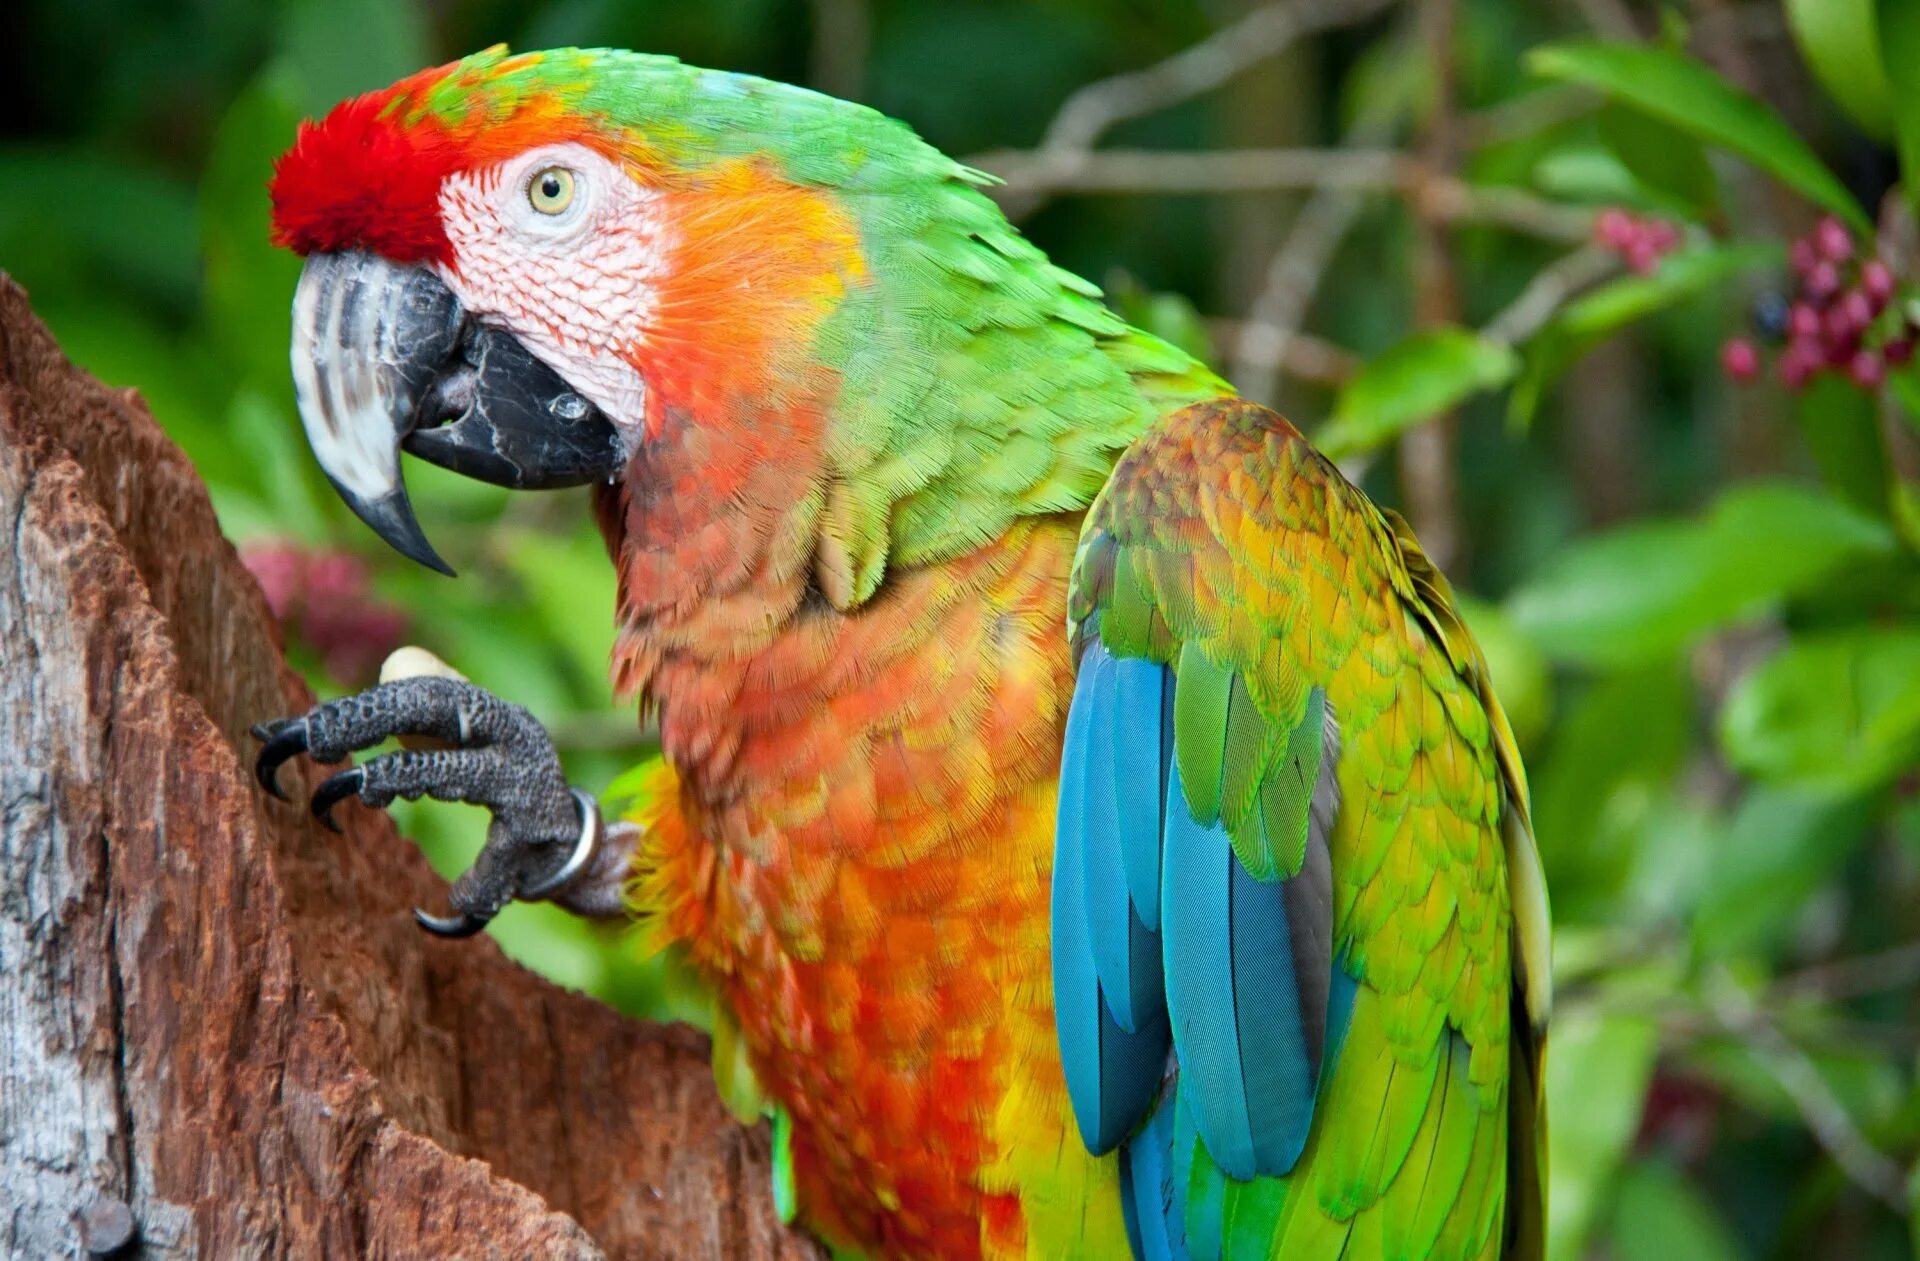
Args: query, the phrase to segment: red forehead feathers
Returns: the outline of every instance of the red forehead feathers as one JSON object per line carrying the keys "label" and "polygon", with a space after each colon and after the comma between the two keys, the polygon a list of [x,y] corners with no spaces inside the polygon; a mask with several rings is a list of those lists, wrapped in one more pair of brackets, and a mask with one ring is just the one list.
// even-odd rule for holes
{"label": "red forehead feathers", "polygon": [[449,75],[463,73],[463,62],[423,71],[388,88],[341,103],[322,120],[301,123],[293,146],[278,160],[270,185],[274,243],[301,254],[352,249],[370,250],[398,263],[452,262],[439,204],[440,185],[452,173],[491,165],[536,144],[587,138],[584,121],[567,115],[555,97],[534,94],[507,102],[486,99],[485,84],[475,76],[450,86],[473,87],[476,99],[457,127],[424,103]]}

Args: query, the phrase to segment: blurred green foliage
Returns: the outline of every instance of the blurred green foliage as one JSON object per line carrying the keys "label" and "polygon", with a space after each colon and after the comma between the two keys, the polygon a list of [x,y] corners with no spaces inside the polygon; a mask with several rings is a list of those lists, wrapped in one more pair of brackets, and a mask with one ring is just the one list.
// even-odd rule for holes
{"label": "blurred green foliage", "polygon": [[[1920,933],[1920,591],[1911,368],[1874,393],[1829,378],[1794,399],[1766,384],[1735,390],[1714,367],[1719,341],[1743,331],[1754,295],[1780,286],[1787,239],[1825,209],[1865,233],[1897,176],[1896,152],[1920,152],[1920,92],[1894,90],[1914,75],[1920,13],[1909,0],[1684,6],[1461,0],[1447,74],[1407,35],[1398,9],[1256,67],[1224,89],[1119,126],[1103,143],[1151,150],[1334,144],[1359,118],[1395,117],[1397,141],[1416,145],[1449,99],[1464,184],[1578,216],[1611,205],[1676,223],[1684,243],[1641,275],[1612,270],[1559,296],[1532,322],[1500,318],[1581,243],[1493,216],[1462,215],[1443,236],[1457,308],[1442,326],[1423,316],[1418,197],[1370,193],[1325,274],[1308,326],[1359,366],[1281,374],[1281,403],[1329,442],[1379,500],[1410,508],[1408,431],[1444,423],[1456,578],[1532,767],[1538,833],[1558,921],[1559,1008],[1549,1056],[1554,1257],[1904,1257],[1911,1247],[1899,1193],[1920,1141],[1915,994]],[[903,117],[954,154],[1031,146],[1075,87],[1173,54],[1248,10],[1247,0],[718,0],[698,6],[654,0],[24,0],[0,10],[0,257],[77,360],[111,383],[136,386],[201,469],[232,537],[359,554],[376,598],[406,611],[407,635],[553,727],[575,782],[600,790],[649,751],[648,738],[608,695],[612,577],[579,495],[512,495],[414,464],[408,474],[427,529],[463,576],[453,583],[388,555],[345,513],[308,456],[291,403],[286,326],[297,261],[267,245],[266,177],[301,116],[484,44],[610,43],[831,88]],[[1107,281],[1126,315],[1222,363],[1301,195],[1170,190],[1153,195],[1053,197],[1022,225],[1064,265]],[[701,1018],[702,999],[682,975],[547,907],[514,907],[496,923],[503,945],[536,968],[640,1014]],[[452,875],[479,845],[478,813],[433,804],[396,810],[439,869]],[[1892,197],[1883,242],[1910,301],[1915,233]],[[1647,39],[1599,43],[1582,13],[1628,15]],[[826,9],[866,34],[865,49],[813,45]],[[295,652],[327,693],[368,682],[327,676],[317,652]]]}

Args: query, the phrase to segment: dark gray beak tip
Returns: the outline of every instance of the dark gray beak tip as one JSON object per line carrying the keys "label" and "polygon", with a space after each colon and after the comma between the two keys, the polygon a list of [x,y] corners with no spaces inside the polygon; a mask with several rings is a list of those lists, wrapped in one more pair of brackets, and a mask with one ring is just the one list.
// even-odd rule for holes
{"label": "dark gray beak tip", "polygon": [[394,491],[376,500],[366,501],[335,482],[335,489],[358,517],[398,552],[416,562],[450,577],[457,576],[455,571],[434,549],[415,516],[403,485]]}
{"label": "dark gray beak tip", "polygon": [[362,251],[310,255],[295,291],[290,356],[301,419],[316,458],[351,510],[401,554],[450,577],[455,572],[431,546],[409,503],[400,464],[402,451],[478,480],[518,489],[550,489],[606,481],[623,468],[628,452],[615,424],[507,331],[470,320],[446,284],[425,267],[400,265]]}

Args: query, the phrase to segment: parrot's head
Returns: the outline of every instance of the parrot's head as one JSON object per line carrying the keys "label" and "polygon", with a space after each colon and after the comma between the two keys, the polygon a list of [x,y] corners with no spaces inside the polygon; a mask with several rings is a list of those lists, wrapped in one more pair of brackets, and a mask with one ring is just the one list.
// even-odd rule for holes
{"label": "parrot's head", "polygon": [[[939,181],[970,174],[872,110],[780,85],[626,52],[568,50],[515,56],[496,48],[345,103],[302,128],[272,178],[275,240],[307,259],[294,301],[293,368],[300,412],[316,457],[357,514],[405,554],[445,570],[413,516],[401,477],[400,450],[482,480],[523,488],[607,482],[673,417],[746,427],[787,399],[791,416],[824,387],[822,342],[858,340],[832,325],[835,311],[870,279],[858,202],[881,205],[908,180]],[[790,456],[768,445],[759,458]]]}

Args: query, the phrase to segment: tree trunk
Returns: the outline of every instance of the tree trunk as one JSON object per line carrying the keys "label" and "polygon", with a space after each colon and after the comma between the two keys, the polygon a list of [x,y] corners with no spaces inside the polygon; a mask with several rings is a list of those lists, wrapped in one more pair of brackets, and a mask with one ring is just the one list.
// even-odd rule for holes
{"label": "tree trunk", "polygon": [[[259,591],[224,538],[195,472],[131,392],[108,390],[68,364],[11,280],[0,274],[0,817],[0,1249],[10,1256],[814,1258],[818,1250],[779,1227],[770,1202],[766,1133],[736,1126],[715,1096],[704,1039],[687,1029],[641,1026],[510,964],[487,939],[442,943],[414,927],[408,909],[444,896],[419,854],[375,811],[344,809],[345,837],[320,830],[301,805],[269,801],[250,781],[251,722],[304,709],[312,697],[283,661],[278,632]],[[289,789],[314,786],[310,766],[283,767]]]}

